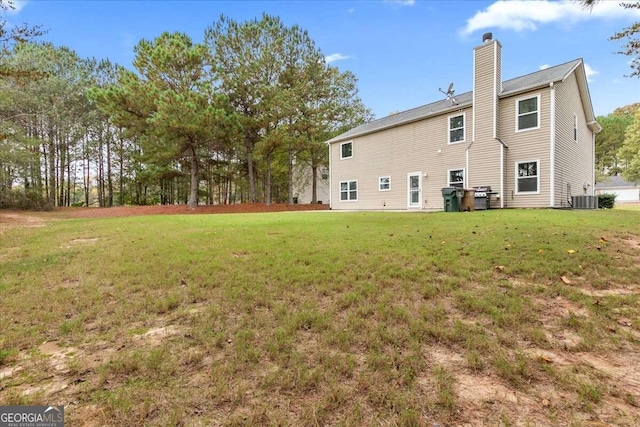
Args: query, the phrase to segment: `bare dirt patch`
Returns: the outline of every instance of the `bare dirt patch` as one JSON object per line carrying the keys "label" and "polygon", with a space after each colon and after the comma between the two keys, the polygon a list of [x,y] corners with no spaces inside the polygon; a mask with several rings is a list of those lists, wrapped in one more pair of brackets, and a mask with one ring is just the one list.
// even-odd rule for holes
{"label": "bare dirt patch", "polygon": [[9,366],[2,369],[0,369],[0,380],[2,380],[10,377],[16,373],[20,372],[23,368],[22,367],[18,365],[19,366]]}
{"label": "bare dirt patch", "polygon": [[68,372],[67,362],[69,357],[78,354],[79,349],[71,347],[61,347],[55,342],[46,342],[38,347],[38,350],[49,358],[49,364],[55,371],[63,373]]}
{"label": "bare dirt patch", "polygon": [[100,239],[96,238],[77,238],[79,239],[74,239],[70,241],[69,240],[69,244],[73,244],[71,245],[78,244],[83,244],[94,243],[98,241]]}
{"label": "bare dirt patch", "polygon": [[634,236],[624,240],[631,246],[631,247],[640,251],[640,238],[638,238]]}
{"label": "bare dirt patch", "polygon": [[5,230],[19,226],[24,227],[44,227],[46,220],[26,212],[10,211],[0,211],[0,234],[2,234]]}
{"label": "bare dirt patch", "polygon": [[156,346],[160,345],[163,340],[169,337],[177,335],[181,332],[178,327],[171,325],[167,326],[153,328],[144,333],[134,336],[138,339],[144,340],[146,344],[152,346]]}
{"label": "bare dirt patch", "polygon": [[[42,344],[37,348],[40,354],[44,356],[45,360],[43,364],[44,371],[39,373],[44,377],[35,384],[25,384],[19,388],[23,395],[42,394],[46,396],[55,396],[71,386],[70,370],[69,365],[70,360],[81,353],[79,349],[72,347],[60,347],[56,341],[50,341]],[[23,363],[39,363],[27,355],[23,355]],[[22,366],[17,365],[15,372],[22,370]]]}
{"label": "bare dirt patch", "polygon": [[624,296],[638,294],[640,290],[636,290],[625,288],[616,288],[614,289],[590,290],[584,289],[580,290],[584,293],[590,296],[600,297],[609,296]]}
{"label": "bare dirt patch", "polygon": [[583,307],[581,307],[566,299],[559,296],[552,299],[541,299],[537,301],[538,310],[544,331],[548,341],[557,348],[570,349],[576,348],[581,344],[582,340],[579,335],[562,327],[562,320],[571,316],[588,317],[588,311]]}

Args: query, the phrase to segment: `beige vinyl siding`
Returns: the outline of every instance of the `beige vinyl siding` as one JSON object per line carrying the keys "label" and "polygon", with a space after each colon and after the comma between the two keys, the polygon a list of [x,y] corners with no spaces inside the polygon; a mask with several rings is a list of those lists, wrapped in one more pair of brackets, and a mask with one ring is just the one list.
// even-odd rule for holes
{"label": "beige vinyl siding", "polygon": [[[332,209],[408,209],[408,194],[407,173],[420,172],[422,176],[422,209],[442,210],[443,206],[441,188],[447,186],[447,169],[465,168],[465,149],[468,143],[448,144],[448,119],[453,113],[449,113],[359,137],[353,139],[353,158],[340,160],[340,143],[331,144],[331,201]],[[358,201],[340,202],[339,182],[350,180],[358,180]],[[391,176],[391,188],[387,191],[379,191],[379,180],[381,176]],[[470,125],[471,109],[462,109],[459,113],[465,113],[465,132],[468,136],[471,130]]]}
{"label": "beige vinyl siding", "polygon": [[[312,177],[312,168],[304,164],[295,164],[293,170],[294,177],[293,188],[293,194],[297,199],[299,204],[310,204],[313,198]],[[329,180],[322,177],[323,166],[317,168],[316,179],[316,191],[317,203],[322,202],[322,204],[329,204]]]}
{"label": "beige vinyl siding", "polygon": [[[594,187],[593,178],[593,143],[591,130],[587,127],[584,110],[580,97],[575,73],[572,73],[564,82],[560,82],[555,85],[556,91],[556,119],[555,170],[555,205],[559,207],[569,206],[568,201],[571,195],[579,195],[584,194],[583,184],[588,183],[586,194],[593,194]],[[578,125],[578,137],[577,142],[573,139],[574,119],[574,113],[577,117]],[[568,193],[567,184],[571,185],[571,194]]]}
{"label": "beige vinyl siding", "polygon": [[[549,188],[550,184],[550,89],[547,87],[537,90],[500,99],[500,120],[499,135],[509,148],[505,150],[505,190],[504,199],[505,207],[548,207],[550,196]],[[540,194],[516,194],[516,162],[530,161],[539,160],[538,170]],[[516,132],[516,100],[533,97],[540,94],[539,111],[539,128]]]}

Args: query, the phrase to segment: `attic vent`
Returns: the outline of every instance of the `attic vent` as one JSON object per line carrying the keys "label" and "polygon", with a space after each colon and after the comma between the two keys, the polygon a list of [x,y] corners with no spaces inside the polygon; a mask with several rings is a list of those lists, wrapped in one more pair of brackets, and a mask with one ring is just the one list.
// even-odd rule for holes
{"label": "attic vent", "polygon": [[492,33],[490,32],[483,34],[482,38],[482,42],[485,43],[492,40]]}

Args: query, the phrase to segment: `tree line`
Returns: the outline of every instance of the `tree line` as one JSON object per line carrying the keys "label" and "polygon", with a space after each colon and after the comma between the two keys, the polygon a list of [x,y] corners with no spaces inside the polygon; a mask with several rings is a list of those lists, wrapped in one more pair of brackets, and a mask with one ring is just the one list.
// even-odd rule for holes
{"label": "tree line", "polygon": [[373,118],[359,98],[354,74],[330,66],[307,32],[298,26],[285,26],[278,17],[266,15],[241,23],[224,16],[205,30],[201,44],[182,33],[164,33],[152,40],[140,40],[134,49],[133,69],[127,69],[106,59],[80,58],[73,50],[33,39],[41,33],[38,28],[25,28],[22,34],[7,33],[0,18],[0,169],[0,206],[30,207],[83,205],[108,206],[131,204],[224,204],[246,202],[293,202],[295,180],[302,169],[309,177],[314,201],[318,171],[328,163],[326,139]]}
{"label": "tree line", "polygon": [[629,105],[617,108],[611,113],[606,116],[600,116],[596,118],[602,127],[602,131],[596,135],[595,155],[596,159],[596,182],[606,182],[608,176],[621,176],[629,182],[640,182],[640,102]]}

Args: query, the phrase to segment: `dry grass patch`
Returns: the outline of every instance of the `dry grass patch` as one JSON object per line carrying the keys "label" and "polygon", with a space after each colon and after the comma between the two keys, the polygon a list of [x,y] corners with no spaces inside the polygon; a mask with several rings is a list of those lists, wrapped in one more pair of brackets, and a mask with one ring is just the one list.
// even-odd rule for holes
{"label": "dry grass patch", "polygon": [[202,215],[49,221],[42,228],[8,228],[0,242],[1,267],[0,286],[0,322],[11,326],[0,338],[0,401],[14,403],[64,404],[73,425],[404,425],[408,426],[461,425],[640,425],[638,378],[640,331],[638,277],[640,249],[633,243],[640,212],[618,210],[587,212],[505,210],[459,214],[326,213],[208,216]]}

